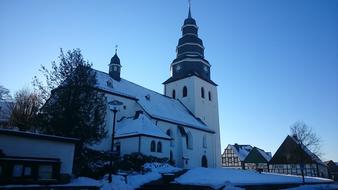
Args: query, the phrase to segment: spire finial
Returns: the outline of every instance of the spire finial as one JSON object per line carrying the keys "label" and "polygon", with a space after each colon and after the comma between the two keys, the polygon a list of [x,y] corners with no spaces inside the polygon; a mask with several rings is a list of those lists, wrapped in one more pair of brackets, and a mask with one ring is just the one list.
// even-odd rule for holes
{"label": "spire finial", "polygon": [[188,14],[188,18],[191,18],[191,0],[188,0],[189,10]]}
{"label": "spire finial", "polygon": [[117,54],[118,46],[119,45],[115,45],[115,54]]}

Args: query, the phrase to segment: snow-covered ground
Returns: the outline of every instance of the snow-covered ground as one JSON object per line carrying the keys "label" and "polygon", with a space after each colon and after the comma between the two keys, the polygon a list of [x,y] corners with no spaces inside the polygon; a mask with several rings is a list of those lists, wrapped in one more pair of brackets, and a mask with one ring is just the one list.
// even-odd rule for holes
{"label": "snow-covered ground", "polygon": [[[144,168],[149,170],[150,172],[143,174],[130,174],[125,176],[119,175],[112,175],[112,183],[108,183],[108,175],[104,176],[103,180],[97,180],[86,177],[80,177],[73,180],[70,183],[62,185],[54,185],[57,186],[90,186],[101,187],[101,190],[133,190],[140,187],[142,185],[161,178],[161,173],[171,173],[176,172],[182,170],[172,166],[168,164],[156,163],[145,163]],[[0,186],[1,187],[38,187],[41,185],[8,185],[6,186]]]}
{"label": "snow-covered ground", "polygon": [[113,175],[112,182],[113,183],[108,183],[107,176],[108,178],[107,174],[102,180],[96,180],[89,178],[82,177],[75,179],[69,184],[66,185],[83,186],[97,186],[101,187],[101,190],[132,190],[138,188],[142,185],[161,178],[161,174],[164,173],[170,173],[179,171],[182,169],[174,167],[168,164],[156,163],[146,163],[144,166],[145,169],[149,169],[151,171],[145,174],[131,174],[126,176],[126,177],[119,175]]}
{"label": "snow-covered ground", "polygon": [[[194,168],[189,171],[178,178],[175,179],[176,183],[187,185],[195,185],[208,186],[214,188],[220,188],[226,185],[230,186],[245,185],[272,184],[293,183],[302,183],[302,178],[299,176],[287,175],[267,173],[259,173],[254,171],[234,169],[224,168]],[[305,182],[317,182],[319,183],[332,182],[332,180],[321,178],[310,177],[306,177]]]}
{"label": "snow-covered ground", "polygon": [[338,184],[321,184],[319,185],[302,185],[298,187],[292,188],[287,189],[289,190],[337,190],[338,188]]}

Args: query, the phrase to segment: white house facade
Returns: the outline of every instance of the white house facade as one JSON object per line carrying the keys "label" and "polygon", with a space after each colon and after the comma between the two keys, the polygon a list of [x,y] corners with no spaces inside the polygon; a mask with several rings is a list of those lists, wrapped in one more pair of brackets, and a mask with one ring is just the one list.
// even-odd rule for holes
{"label": "white house facade", "polygon": [[[111,150],[114,121],[114,114],[115,118],[114,148],[122,155],[136,152],[163,158],[167,158],[174,162],[178,167],[189,168],[204,166],[205,167],[219,167],[221,163],[221,158],[218,105],[217,92],[217,86],[210,78],[210,64],[204,58],[204,49],[202,40],[198,38],[196,21],[191,17],[190,8],[187,20],[186,18],[182,29],[183,34],[179,41],[177,48],[177,56],[171,65],[171,76],[168,80],[164,82],[164,94],[158,93],[131,82],[120,77],[121,69],[121,63],[116,53],[112,58],[109,67],[109,73],[96,71],[97,83],[97,89],[105,93],[108,106],[107,105],[106,128],[108,132],[108,136],[98,144],[93,146],[94,149],[105,150]],[[114,104],[114,102],[119,102],[119,104]]]}

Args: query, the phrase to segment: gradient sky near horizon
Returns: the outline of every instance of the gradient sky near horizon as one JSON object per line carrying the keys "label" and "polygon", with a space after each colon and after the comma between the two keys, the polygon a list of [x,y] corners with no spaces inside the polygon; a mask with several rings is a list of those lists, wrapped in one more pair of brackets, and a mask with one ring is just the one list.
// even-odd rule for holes
{"label": "gradient sky near horizon", "polygon": [[[314,130],[322,140],[323,160],[332,159],[338,162],[338,5],[338,0],[217,0],[212,1],[192,0],[192,15],[196,20],[199,27],[199,36],[204,41],[206,59],[212,64],[211,77],[218,85],[218,92],[222,150],[230,143],[250,144],[274,153],[289,132],[289,126],[301,119]],[[122,77],[126,79],[158,92],[163,92],[162,82],[170,77],[169,66],[176,55],[175,50],[178,40],[181,36],[181,27],[187,15],[188,2],[184,0],[172,0],[168,1],[150,0],[139,1],[129,0],[100,1],[88,0],[0,0],[0,84],[8,88],[12,93],[24,87],[30,87],[33,76],[39,74],[40,65],[50,66],[51,61],[57,60],[60,48],[67,49],[80,48],[85,58],[92,62],[95,69],[108,72],[108,64],[114,53],[115,45],[118,44],[118,52],[122,66]]]}

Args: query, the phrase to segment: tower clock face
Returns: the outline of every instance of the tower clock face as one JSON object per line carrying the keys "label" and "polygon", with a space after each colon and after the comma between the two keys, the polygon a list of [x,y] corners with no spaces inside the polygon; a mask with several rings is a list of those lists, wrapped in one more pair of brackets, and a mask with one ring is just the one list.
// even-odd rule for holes
{"label": "tower clock face", "polygon": [[208,71],[208,67],[206,66],[204,66],[204,69],[207,73]]}
{"label": "tower clock face", "polygon": [[176,71],[179,71],[181,68],[181,66],[179,65],[176,66]]}

